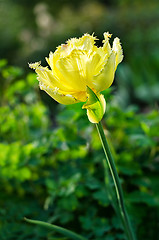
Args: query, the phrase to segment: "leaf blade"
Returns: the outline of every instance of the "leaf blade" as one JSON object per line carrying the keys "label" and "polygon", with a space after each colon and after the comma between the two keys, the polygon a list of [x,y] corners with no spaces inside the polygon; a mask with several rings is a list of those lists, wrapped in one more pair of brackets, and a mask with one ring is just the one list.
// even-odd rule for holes
{"label": "leaf blade", "polygon": [[25,221],[29,223],[38,225],[46,228],[51,230],[55,230],[56,232],[60,233],[65,236],[69,237],[74,240],[88,240],[82,236],[71,231],[66,229],[52,224],[37,220],[33,220],[26,218],[24,218]]}

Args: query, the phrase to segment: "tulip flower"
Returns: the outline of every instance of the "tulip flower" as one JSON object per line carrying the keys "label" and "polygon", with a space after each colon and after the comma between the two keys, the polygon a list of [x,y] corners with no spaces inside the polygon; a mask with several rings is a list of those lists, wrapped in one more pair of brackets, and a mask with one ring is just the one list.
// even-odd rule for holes
{"label": "tulip flower", "polygon": [[[80,102],[85,102],[82,108],[87,109],[88,118],[92,123],[96,123],[96,125],[103,148],[105,155],[106,161],[104,165],[107,178],[108,178],[108,188],[106,185],[112,200],[112,204],[121,219],[122,225],[128,240],[135,240],[135,235],[130,222],[126,209],[124,201],[122,188],[113,157],[112,155],[102,127],[101,120],[105,112],[106,104],[104,97],[101,93],[112,85],[117,67],[123,58],[123,54],[119,38],[115,38],[111,48],[109,41],[111,34],[107,33],[104,33],[103,47],[98,47],[94,44],[97,38],[92,35],[86,34],[79,38],[73,38],[67,41],[66,43],[59,46],[54,53],[50,52],[49,56],[46,60],[50,67],[42,67],[40,62],[29,64],[30,68],[33,68],[37,74],[39,82],[40,88],[48,93],[53,99],[62,104],[72,104]],[[86,238],[71,231],[58,226],[35,220],[25,219],[28,222],[50,229],[54,230],[72,239],[86,240]],[[115,190],[116,196],[114,195],[113,190]],[[112,186],[112,181],[113,183],[113,189]]]}
{"label": "tulip flower", "polygon": [[119,38],[114,38],[113,45],[111,48],[109,41],[111,34],[107,33],[104,33],[103,47],[97,47],[95,43],[97,39],[94,35],[85,34],[80,38],[72,38],[65,43],[59,46],[54,53],[50,51],[49,58],[46,58],[49,67],[42,67],[40,62],[29,64],[30,68],[33,68],[37,74],[39,83],[40,89],[46,91],[53,99],[62,104],[72,104],[80,102],[86,102],[82,107],[87,109],[87,113],[89,120],[93,123],[98,123],[102,118],[105,111],[105,107],[106,105],[104,97],[100,92],[108,88],[112,85],[116,68],[123,58],[122,50]]}

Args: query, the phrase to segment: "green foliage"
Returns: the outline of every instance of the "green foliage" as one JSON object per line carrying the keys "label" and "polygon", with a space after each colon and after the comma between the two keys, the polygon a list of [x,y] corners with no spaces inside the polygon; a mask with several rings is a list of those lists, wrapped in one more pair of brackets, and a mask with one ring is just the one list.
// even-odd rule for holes
{"label": "green foliage", "polygon": [[[9,62],[23,67],[8,66],[6,60],[0,60],[0,193],[0,239],[5,240],[45,240],[66,239],[55,233],[46,231],[40,228],[31,226],[23,221],[23,217],[37,219],[62,226],[93,240],[112,240],[125,239],[120,224],[112,207],[103,183],[104,176],[103,167],[104,154],[95,127],[87,121],[86,111],[82,109],[82,103],[67,107],[58,105],[43,92],[39,90],[35,74],[25,72],[28,67],[26,63],[42,60],[60,44],[65,42],[68,38],[80,36],[86,32],[97,35],[99,39],[97,45],[101,44],[103,38],[102,33],[107,31],[120,38],[124,51],[124,61],[117,70],[116,80],[112,88],[114,97],[110,97],[110,89],[104,93],[107,101],[107,107],[103,122],[111,150],[115,158],[125,195],[126,203],[139,240],[158,240],[159,204],[159,140],[158,136],[159,128],[158,104],[159,100],[158,68],[159,62],[159,34],[158,1],[126,0],[97,1],[87,0],[58,1],[46,0],[45,2],[24,0],[6,0],[0,2],[0,47],[1,57],[7,58]],[[41,64],[46,65],[46,61]]]}
{"label": "green foliage", "polygon": [[[82,109],[82,103],[70,106],[56,105],[53,113],[50,105],[45,98],[45,105],[41,100],[40,93],[35,75],[29,73],[26,77],[21,69],[7,66],[3,59],[0,63],[0,73],[2,84],[1,91],[0,122],[1,129],[0,136],[0,190],[1,194],[0,203],[0,240],[15,240],[63,239],[55,232],[49,232],[40,228],[31,226],[23,221],[24,217],[41,220],[67,228],[82,235],[88,239],[109,240],[125,239],[119,220],[116,215],[109,200],[107,190],[104,185],[104,178],[103,161],[104,155],[95,126],[88,121],[86,111]],[[138,239],[156,239],[159,216],[159,177],[159,166],[158,162],[159,150],[158,143],[159,121],[158,111],[154,109],[145,112],[139,111],[139,107],[131,106],[122,109],[118,103],[118,95],[111,97],[108,89],[104,94],[107,101],[107,109],[103,121],[105,131],[115,159],[124,190],[126,202],[134,228],[137,232]]]}

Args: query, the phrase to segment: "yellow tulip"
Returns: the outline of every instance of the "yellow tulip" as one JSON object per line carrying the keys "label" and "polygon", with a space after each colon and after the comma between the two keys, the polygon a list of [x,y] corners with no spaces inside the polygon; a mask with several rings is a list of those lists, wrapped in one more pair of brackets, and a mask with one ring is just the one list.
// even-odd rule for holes
{"label": "yellow tulip", "polygon": [[[40,89],[45,91],[54,99],[58,102],[65,105],[69,104],[73,104],[79,102],[86,102],[83,107],[87,109],[87,113],[90,121],[96,123],[100,121],[105,111],[105,100],[103,96],[100,92],[110,87],[113,82],[116,69],[118,64],[122,61],[123,57],[122,49],[121,47],[119,38],[114,38],[112,49],[108,40],[112,35],[108,33],[104,33],[103,47],[98,47],[94,44],[97,38],[92,35],[85,34],[80,38],[73,38],[67,41],[66,43],[59,46],[54,53],[50,52],[49,56],[46,60],[50,67],[42,67],[39,62],[34,63],[29,65],[29,67],[35,69],[38,77]],[[94,110],[97,105],[101,108],[100,115],[98,110],[94,117]],[[98,102],[95,106],[94,104]]]}

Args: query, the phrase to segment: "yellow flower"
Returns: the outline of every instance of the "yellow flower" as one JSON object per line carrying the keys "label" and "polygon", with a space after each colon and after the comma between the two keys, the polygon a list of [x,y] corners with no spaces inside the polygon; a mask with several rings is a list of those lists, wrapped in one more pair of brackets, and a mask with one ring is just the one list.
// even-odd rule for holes
{"label": "yellow flower", "polygon": [[[95,41],[98,39],[92,35],[86,34],[79,38],[73,38],[67,41],[66,43],[59,46],[54,53],[50,52],[49,56],[46,60],[51,68],[46,67],[42,67],[39,62],[29,64],[30,68],[34,68],[38,76],[39,84],[41,89],[45,91],[54,99],[58,102],[65,105],[69,104],[73,104],[79,102],[86,102],[86,104],[82,107],[87,109],[87,113],[90,121],[93,122],[99,122],[103,116],[105,109],[105,101],[103,95],[100,94],[100,92],[110,87],[113,81],[115,72],[118,64],[122,61],[123,57],[122,49],[121,47],[119,38],[114,38],[112,49],[109,43],[109,39],[112,35],[108,33],[104,33],[103,47],[99,47],[95,46]],[[99,101],[102,111],[102,117],[93,117],[92,115],[94,111],[91,108],[94,103],[89,100]],[[91,93],[92,93],[94,97],[90,97]]]}

